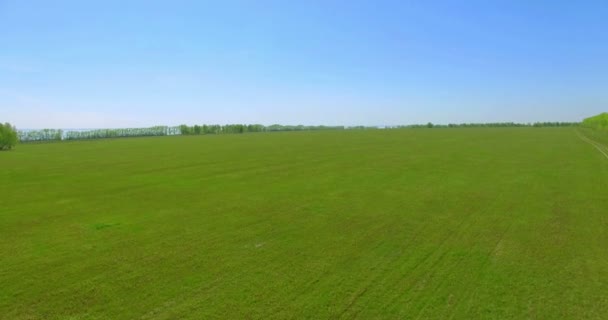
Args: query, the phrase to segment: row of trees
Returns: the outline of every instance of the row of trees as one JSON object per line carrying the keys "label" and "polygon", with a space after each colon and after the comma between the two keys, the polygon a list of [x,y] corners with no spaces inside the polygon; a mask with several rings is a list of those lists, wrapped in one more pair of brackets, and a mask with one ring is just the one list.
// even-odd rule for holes
{"label": "row of trees", "polygon": [[[184,124],[179,126],[159,126],[143,128],[105,129],[83,130],[61,130],[57,129],[23,130],[18,131],[18,137],[20,141],[25,142],[41,141],[94,139],[107,138],[153,136],[182,135],[225,134],[235,134],[257,132],[294,131],[327,130],[355,130],[378,129],[378,127],[362,126],[324,126],[284,125],[275,124],[267,126],[259,124],[196,125],[190,126]],[[433,124],[433,123],[410,125],[384,127],[388,129],[413,128],[449,128],[490,127],[553,127],[576,126],[580,123],[566,122],[549,122],[523,123],[505,122],[503,123],[474,123],[452,124]],[[603,121],[590,118],[586,122]],[[608,114],[605,114],[606,119],[608,123]]]}
{"label": "row of trees", "polygon": [[45,141],[62,140],[76,140],[93,139],[106,138],[129,137],[152,136],[181,135],[179,127],[155,126],[156,127],[144,128],[105,129],[81,130],[68,130],[52,129],[30,130],[19,130],[18,132],[19,140],[23,142]]}
{"label": "row of trees", "polygon": [[63,137],[64,140],[75,140],[92,139],[107,138],[130,137],[156,136],[179,135],[180,131],[179,127],[155,126],[156,127],[142,128],[107,129],[84,130],[78,131],[66,131]]}
{"label": "row of trees", "polygon": [[472,123],[450,124],[434,124],[430,122],[426,124],[419,124],[399,126],[389,127],[392,128],[464,128],[487,127],[564,127],[577,126],[581,124],[577,122],[546,122],[524,123],[505,122],[487,123]]}
{"label": "row of trees", "polygon": [[372,128],[360,126],[356,127],[332,126],[315,126],[293,125],[283,125],[275,124],[267,126],[259,124],[228,124],[226,125],[196,125],[192,126],[184,125],[179,125],[180,134],[185,135],[216,134],[229,134],[238,133],[261,132],[284,131],[297,131],[320,130],[340,130],[349,129]]}
{"label": "row of trees", "polygon": [[23,142],[38,141],[43,141],[62,140],[63,134],[63,130],[59,129],[42,129],[40,130],[19,130],[18,133],[19,141]]}
{"label": "row of trees", "polygon": [[18,140],[17,132],[15,127],[14,127],[9,123],[3,123],[5,124],[0,123],[0,150],[9,150],[13,148],[16,144]]}
{"label": "row of trees", "polygon": [[537,122],[531,125],[534,127],[567,127],[578,126],[581,124],[578,122]]}
{"label": "row of trees", "polygon": [[155,136],[178,135],[224,134],[233,134],[255,132],[288,131],[323,130],[335,130],[354,129],[371,128],[373,127],[315,126],[293,125],[281,125],[277,124],[266,126],[259,124],[228,124],[226,125],[193,125],[195,126],[182,125],[173,127],[165,126],[158,126],[147,128],[102,129],[84,130],[67,130],[53,129],[31,130],[21,130],[18,132],[19,140],[23,142],[48,141],[59,140],[77,140],[107,138],[128,137]]}
{"label": "row of trees", "polygon": [[180,134],[185,135],[217,134],[234,133],[256,132],[260,132],[264,131],[263,126],[259,125],[246,125],[240,124],[218,125],[199,125],[189,126],[184,124],[179,126]]}

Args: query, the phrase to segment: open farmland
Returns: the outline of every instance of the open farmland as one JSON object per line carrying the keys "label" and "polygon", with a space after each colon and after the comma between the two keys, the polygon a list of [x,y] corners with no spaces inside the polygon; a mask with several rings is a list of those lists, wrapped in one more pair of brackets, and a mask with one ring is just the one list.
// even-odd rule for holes
{"label": "open farmland", "polygon": [[24,144],[0,157],[0,319],[169,319],[402,318],[471,319],[476,318],[599,319],[608,315],[608,159],[592,145],[580,139],[574,128],[475,128],[297,132],[113,139],[76,142]]}

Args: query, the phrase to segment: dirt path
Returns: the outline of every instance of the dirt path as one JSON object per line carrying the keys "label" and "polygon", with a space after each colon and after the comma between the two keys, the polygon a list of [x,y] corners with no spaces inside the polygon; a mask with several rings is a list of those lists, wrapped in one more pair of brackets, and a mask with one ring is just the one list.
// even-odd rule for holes
{"label": "dirt path", "polygon": [[605,148],[603,145],[588,138],[581,134],[580,132],[576,131],[576,132],[580,139],[592,145],[608,159],[608,154],[601,148]]}

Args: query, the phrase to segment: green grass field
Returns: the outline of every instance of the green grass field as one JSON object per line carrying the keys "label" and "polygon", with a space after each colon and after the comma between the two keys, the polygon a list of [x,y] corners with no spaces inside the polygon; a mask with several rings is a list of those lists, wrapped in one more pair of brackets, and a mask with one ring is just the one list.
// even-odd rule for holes
{"label": "green grass field", "polygon": [[0,319],[323,319],[327,318],[394,319],[604,319],[608,314],[608,160],[595,148],[578,137],[574,128],[484,128],[480,129],[426,129],[305,132],[207,136],[140,138],[20,145],[13,151],[0,153],[0,283]]}

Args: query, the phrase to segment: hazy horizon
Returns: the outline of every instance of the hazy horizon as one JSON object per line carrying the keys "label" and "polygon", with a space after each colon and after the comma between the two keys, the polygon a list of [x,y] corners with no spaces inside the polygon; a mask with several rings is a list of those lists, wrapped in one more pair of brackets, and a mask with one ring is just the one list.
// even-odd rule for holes
{"label": "hazy horizon", "polygon": [[72,1],[0,1],[0,36],[4,41],[0,54],[0,118],[22,128],[101,128],[148,127],[156,125],[249,123],[297,125],[391,126],[421,123],[540,122],[548,121],[575,122],[606,110],[608,103],[608,33],[608,5],[600,1],[557,3],[552,1],[466,2],[426,2],[381,1],[367,2],[315,1],[297,3],[274,1],[187,1],[178,3],[105,1],[99,3]]}

